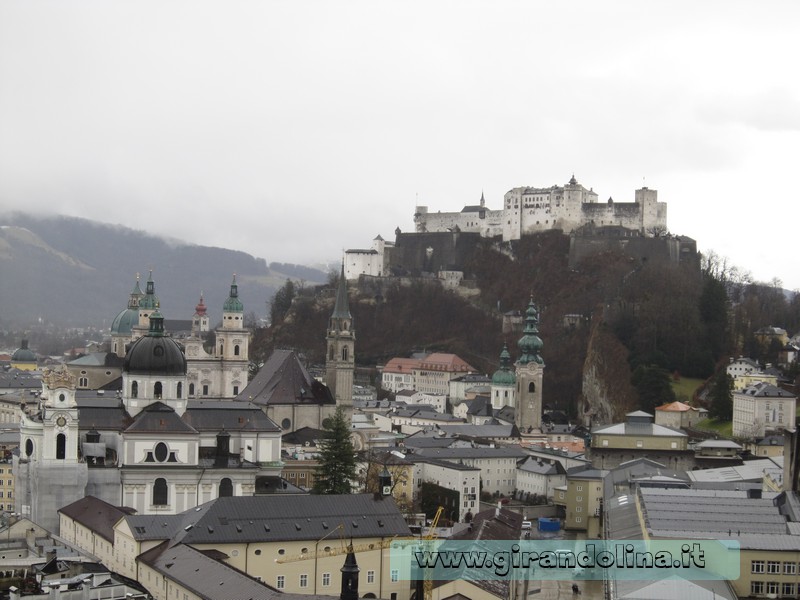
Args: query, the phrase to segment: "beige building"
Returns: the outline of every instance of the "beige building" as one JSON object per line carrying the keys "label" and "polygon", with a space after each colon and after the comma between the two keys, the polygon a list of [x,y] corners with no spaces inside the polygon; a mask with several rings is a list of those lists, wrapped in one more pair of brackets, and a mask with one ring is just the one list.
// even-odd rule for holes
{"label": "beige building", "polygon": [[595,428],[591,433],[590,459],[595,467],[604,468],[613,468],[624,462],[640,458],[649,458],[665,465],[672,469],[691,469],[694,465],[694,453],[688,449],[688,436],[679,430],[655,424],[652,415],[643,411],[637,411],[626,414],[626,422]]}
{"label": "beige building", "polygon": [[[146,561],[140,556],[166,542],[171,547],[181,544],[214,557],[220,562],[286,593],[330,595],[338,595],[346,543],[352,540],[361,570],[360,591],[362,595],[371,594],[375,597],[410,600],[409,578],[392,569],[389,558],[391,541],[412,535],[403,517],[392,498],[367,494],[336,496],[277,494],[269,496],[220,498],[178,515],[123,515],[113,525],[113,546],[109,547],[108,533],[99,533],[119,515],[95,499],[84,499],[93,507],[110,512],[107,520],[98,524],[91,518],[75,517],[72,505],[60,511],[62,533],[101,553],[110,569],[140,582],[159,598],[165,598],[161,591],[170,588],[169,599],[177,588],[180,600],[186,586],[167,581],[164,573],[151,554]],[[186,590],[187,597],[196,598]]]}
{"label": "beige building", "polygon": [[733,436],[738,437],[763,437],[769,432],[780,432],[787,428],[794,428],[796,416],[796,396],[771,384],[760,382],[749,386],[744,389],[733,393]]}
{"label": "beige building", "polygon": [[665,404],[655,408],[655,424],[676,429],[692,427],[699,421],[708,417],[708,411],[703,408],[696,408],[682,402],[677,401],[671,403]]}
{"label": "beige building", "polygon": [[[738,598],[797,597],[799,591],[800,535],[791,534],[796,528],[798,499],[794,493],[761,497],[760,493],[729,490],[671,489],[640,488],[636,497],[640,520],[646,539],[732,539],[740,544],[739,560],[740,564],[739,578],[729,582]],[[675,521],[674,512],[676,506],[680,506],[683,516],[679,521]]]}
{"label": "beige building", "polygon": [[564,528],[576,530],[586,531],[589,538],[596,538],[602,531],[603,481],[610,471],[591,468],[568,472],[566,485],[555,488],[554,503],[563,507],[565,512]]}
{"label": "beige building", "polygon": [[13,465],[11,459],[0,459],[0,511],[14,512],[14,487]]}

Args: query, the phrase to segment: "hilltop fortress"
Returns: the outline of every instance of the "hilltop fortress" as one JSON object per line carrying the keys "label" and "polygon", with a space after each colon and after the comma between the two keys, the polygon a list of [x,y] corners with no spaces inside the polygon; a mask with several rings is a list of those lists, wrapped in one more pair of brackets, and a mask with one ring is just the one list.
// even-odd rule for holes
{"label": "hilltop fortress", "polygon": [[657,191],[644,187],[635,191],[634,202],[598,201],[598,193],[579,184],[574,176],[565,185],[546,188],[520,187],[512,189],[504,195],[504,208],[490,211],[482,194],[479,204],[466,206],[459,212],[429,212],[427,206],[417,206],[414,216],[415,232],[404,233],[396,229],[394,242],[384,240],[379,234],[373,241],[371,248],[345,250],[345,276],[349,281],[365,277],[409,276],[416,277],[426,274],[439,278],[448,287],[460,287],[464,268],[481,238],[491,238],[508,242],[530,235],[551,230],[558,230],[570,236],[569,264],[572,269],[588,256],[608,250],[622,251],[641,261],[653,260],[676,264],[697,260],[696,242],[688,237],[669,234],[667,228],[667,204],[657,200]]}
{"label": "hilltop fortress", "polygon": [[520,239],[524,235],[555,229],[570,233],[586,225],[597,227],[619,227],[637,232],[643,236],[661,235],[667,231],[667,204],[657,200],[657,191],[644,187],[635,191],[635,202],[614,202],[612,198],[605,202],[598,202],[598,194],[580,184],[573,176],[566,185],[546,188],[522,187],[512,189],[504,195],[504,207],[498,211],[486,208],[483,194],[478,205],[466,205],[460,212],[430,213],[427,206],[417,206],[414,221],[417,233],[446,232],[478,233],[483,237],[502,237],[503,241]]}

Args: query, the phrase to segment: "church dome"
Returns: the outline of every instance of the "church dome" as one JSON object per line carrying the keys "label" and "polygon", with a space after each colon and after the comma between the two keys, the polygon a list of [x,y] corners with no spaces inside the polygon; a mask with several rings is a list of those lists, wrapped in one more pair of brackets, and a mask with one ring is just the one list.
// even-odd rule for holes
{"label": "church dome", "polygon": [[143,374],[185,375],[187,370],[186,360],[181,346],[170,337],[164,335],[163,326],[163,316],[157,311],[150,317],[150,329],[147,335],[136,340],[130,347],[125,357],[123,370],[128,373]]}
{"label": "church dome", "polygon": [[510,355],[505,344],[500,356],[501,364],[500,369],[493,374],[492,379],[492,385],[501,386],[514,386],[516,383],[516,376],[510,367]]}
{"label": "church dome", "polygon": [[111,334],[130,334],[134,325],[138,324],[139,317],[138,316],[138,311],[134,309],[129,308],[120,312],[113,321],[111,327]]}
{"label": "church dome", "polygon": [[13,362],[30,363],[36,363],[37,359],[35,353],[28,348],[28,340],[22,340],[21,347],[16,350],[12,355],[11,359]]}

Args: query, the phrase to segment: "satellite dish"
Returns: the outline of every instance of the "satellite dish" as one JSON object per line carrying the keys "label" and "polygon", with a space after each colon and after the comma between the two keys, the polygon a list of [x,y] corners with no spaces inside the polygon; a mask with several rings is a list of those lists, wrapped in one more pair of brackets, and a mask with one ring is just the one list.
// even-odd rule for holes
{"label": "satellite dish", "polygon": [[390,453],[395,456],[401,459],[405,459],[407,457],[404,454],[396,450],[392,450]]}

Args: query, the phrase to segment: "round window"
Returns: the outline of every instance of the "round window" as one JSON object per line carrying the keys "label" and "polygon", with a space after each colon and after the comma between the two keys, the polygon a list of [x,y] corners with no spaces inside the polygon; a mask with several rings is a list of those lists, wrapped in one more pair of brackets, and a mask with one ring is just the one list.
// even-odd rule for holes
{"label": "round window", "polygon": [[285,430],[288,430],[291,426],[291,420],[287,418],[284,418],[281,423],[281,427]]}
{"label": "round window", "polygon": [[64,394],[60,394],[59,397],[59,401],[64,402],[65,400],[65,396]]}
{"label": "round window", "polygon": [[279,556],[280,555],[284,555],[285,554],[285,550],[284,548],[280,548],[278,551]]}
{"label": "round window", "polygon": [[167,458],[168,454],[168,449],[167,445],[163,442],[159,442],[155,447],[155,452],[154,450],[155,457],[158,462],[165,462]]}
{"label": "round window", "polygon": [[255,555],[260,556],[262,552],[261,549],[256,549],[254,553]]}
{"label": "round window", "polygon": [[34,448],[33,442],[31,439],[27,439],[25,445],[25,452],[28,457],[29,457],[33,454]]}

